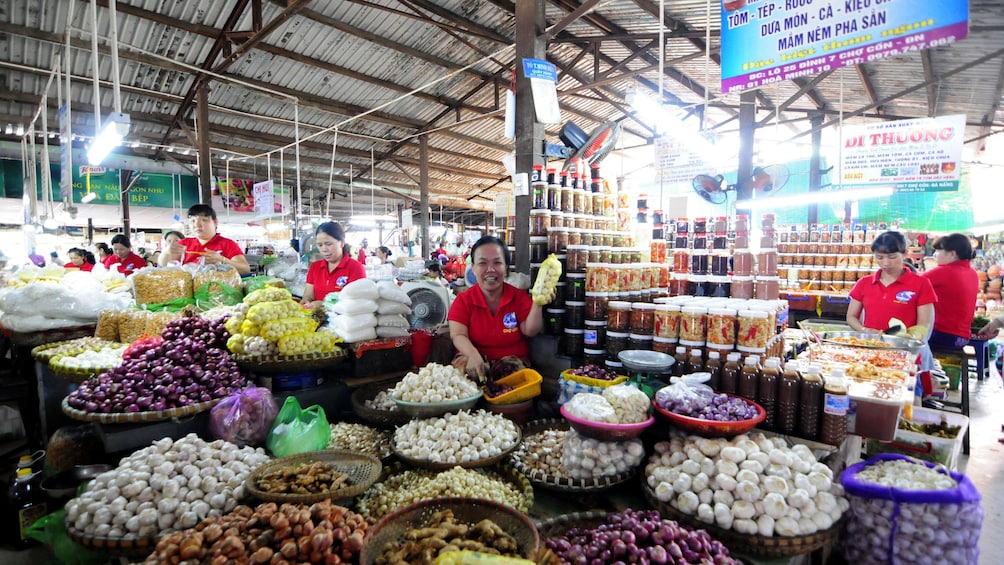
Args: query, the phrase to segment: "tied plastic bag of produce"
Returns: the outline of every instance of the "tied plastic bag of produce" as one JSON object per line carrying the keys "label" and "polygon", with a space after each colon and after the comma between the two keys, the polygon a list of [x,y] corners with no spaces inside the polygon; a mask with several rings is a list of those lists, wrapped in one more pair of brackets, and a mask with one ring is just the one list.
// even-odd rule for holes
{"label": "tied plastic bag of produce", "polygon": [[243,301],[244,294],[241,290],[221,281],[208,281],[197,287],[194,293],[195,304],[201,309],[206,310],[220,306],[228,306],[239,304]]}
{"label": "tied plastic bag of produce", "polygon": [[684,379],[674,378],[671,384],[658,390],[655,395],[656,403],[670,411],[685,415],[695,415],[713,401],[714,391],[711,387],[703,384],[688,382]]}
{"label": "tied plastic bag of produce", "polygon": [[240,390],[225,398],[211,409],[209,427],[213,437],[231,442],[241,447],[258,445],[267,438],[278,413],[278,406],[270,391],[262,387],[249,387]]}
{"label": "tied plastic bag of produce", "polygon": [[305,409],[301,407],[297,399],[293,396],[289,396],[285,401],[266,440],[266,447],[276,458],[305,452],[325,449],[330,441],[331,430],[323,408],[316,404]]}
{"label": "tied plastic bag of produce", "polygon": [[42,543],[50,546],[59,563],[67,565],[99,565],[108,562],[108,556],[88,549],[76,543],[67,535],[65,527],[66,510],[60,510],[42,517],[32,524],[27,531],[28,536]]}
{"label": "tied plastic bag of produce", "polygon": [[559,376],[558,384],[559,386],[559,395],[557,400],[558,404],[564,404],[577,394],[585,392],[602,395],[604,388],[584,384],[570,380],[566,380],[563,376]]}

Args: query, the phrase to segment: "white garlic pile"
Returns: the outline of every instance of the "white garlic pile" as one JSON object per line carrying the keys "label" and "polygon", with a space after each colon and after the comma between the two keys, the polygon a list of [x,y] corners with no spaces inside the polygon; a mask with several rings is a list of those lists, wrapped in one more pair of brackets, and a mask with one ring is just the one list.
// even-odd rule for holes
{"label": "white garlic pile", "polygon": [[616,413],[618,423],[638,423],[646,421],[649,417],[649,411],[651,404],[649,397],[635,386],[630,384],[620,384],[604,388],[602,395],[610,404]]}
{"label": "white garlic pile", "polygon": [[394,402],[391,389],[378,392],[373,399],[369,399],[364,402],[365,407],[375,410],[381,410],[385,411],[398,410],[398,405]]}
{"label": "white garlic pile", "polygon": [[565,476],[561,461],[564,442],[568,430],[548,429],[523,438],[522,442],[514,451],[511,457],[521,472],[528,476],[561,477]]}
{"label": "white garlic pile", "polygon": [[645,453],[641,439],[633,439],[621,441],[604,441],[579,435],[575,430],[570,430],[565,436],[562,450],[561,463],[564,474],[570,478],[587,479],[616,475],[630,470],[640,463]]}
{"label": "white garlic pile", "polygon": [[79,369],[108,368],[117,366],[122,363],[122,356],[127,346],[124,345],[119,347],[104,347],[99,350],[86,350],[75,356],[63,356],[58,359],[58,364],[66,368]]}
{"label": "white garlic pile", "polygon": [[435,472],[423,470],[408,470],[392,475],[385,480],[374,485],[357,499],[356,508],[362,515],[374,520],[399,509],[422,500],[444,497],[466,497],[492,500],[518,509],[523,508],[526,503],[526,496],[512,484],[495,473],[484,470],[464,469],[459,466],[442,472]]}
{"label": "white garlic pile", "polygon": [[169,438],[161,439],[121,460],[117,468],[100,474],[89,484],[85,493],[66,504],[66,523],[87,534],[116,538],[127,536],[151,536],[170,530],[194,527],[199,521],[210,515],[219,515],[231,511],[245,495],[245,481],[254,467],[268,460],[265,450],[248,447],[241,448],[220,439],[208,444],[193,433],[176,441]]}
{"label": "white garlic pile", "polygon": [[412,420],[396,429],[394,435],[395,451],[409,458],[432,462],[453,464],[470,462],[494,457],[515,446],[519,435],[518,430],[513,422],[498,414],[478,410],[473,412],[463,411],[434,418]]}
{"label": "white garlic pile", "polygon": [[945,490],[958,487],[958,483],[944,468],[938,469],[929,467],[923,463],[907,460],[897,459],[881,461],[867,466],[855,475],[858,480],[882,486],[893,487],[906,490]]}
{"label": "white garlic pile", "polygon": [[453,366],[430,363],[419,369],[418,373],[410,372],[394,387],[391,393],[394,399],[410,402],[439,402],[451,400],[468,399],[481,393],[477,385]]}

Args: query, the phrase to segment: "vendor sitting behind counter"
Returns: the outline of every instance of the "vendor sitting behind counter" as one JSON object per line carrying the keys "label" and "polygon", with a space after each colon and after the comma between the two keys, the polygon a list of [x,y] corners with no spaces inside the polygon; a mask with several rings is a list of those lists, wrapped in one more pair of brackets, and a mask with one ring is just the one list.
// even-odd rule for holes
{"label": "vendor sitting behind counter", "polygon": [[510,355],[529,361],[529,338],[539,334],[543,324],[542,307],[534,303],[528,292],[504,282],[509,264],[506,248],[503,241],[493,236],[484,236],[475,243],[471,250],[472,264],[477,284],[457,296],[448,314],[451,339],[458,352],[454,365],[465,369],[468,376],[483,382],[488,371],[489,363]]}

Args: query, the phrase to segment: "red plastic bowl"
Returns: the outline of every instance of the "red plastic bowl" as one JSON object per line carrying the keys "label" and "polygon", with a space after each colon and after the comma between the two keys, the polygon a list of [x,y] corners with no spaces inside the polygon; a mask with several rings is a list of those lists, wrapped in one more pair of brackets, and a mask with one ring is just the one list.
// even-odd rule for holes
{"label": "red plastic bowl", "polygon": [[616,424],[592,421],[577,417],[569,413],[564,406],[560,406],[560,412],[569,422],[572,428],[584,436],[607,441],[615,441],[636,438],[648,427],[654,423],[654,417],[650,415],[647,420],[638,423],[622,424]]}
{"label": "red plastic bowl", "polygon": [[736,421],[721,421],[709,420],[682,415],[665,409],[652,400],[652,405],[656,412],[669,421],[672,425],[687,432],[706,437],[729,437],[749,432],[758,424],[765,420],[766,413],[763,407],[753,401],[728,393],[729,398],[740,398],[745,402],[754,406],[757,411],[757,416],[751,419]]}

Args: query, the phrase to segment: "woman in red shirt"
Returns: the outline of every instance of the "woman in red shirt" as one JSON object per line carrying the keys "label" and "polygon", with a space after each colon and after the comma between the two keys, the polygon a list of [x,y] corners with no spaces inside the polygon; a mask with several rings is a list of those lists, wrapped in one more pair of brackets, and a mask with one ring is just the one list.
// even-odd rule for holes
{"label": "woman in red shirt", "polygon": [[131,251],[131,243],[126,235],[122,234],[117,234],[112,239],[112,249],[114,253],[111,260],[106,266],[111,270],[113,265],[117,265],[117,270],[124,275],[130,275],[135,271],[148,265],[143,258]]}
{"label": "woman in red shirt", "polygon": [[938,298],[935,308],[934,330],[929,339],[929,344],[936,349],[960,349],[968,344],[971,333],[971,325],[975,315],[976,301],[979,290],[979,277],[970,264],[973,254],[972,246],[967,236],[958,232],[936,239],[933,245],[937,266],[921,275],[930,281]]}
{"label": "woman in red shirt", "polygon": [[95,264],[95,259],[93,255],[85,250],[80,248],[72,248],[67,252],[71,263],[64,264],[64,268],[69,269],[78,269],[82,271],[91,272]]}
{"label": "woman in red shirt", "polygon": [[325,222],[318,226],[315,233],[315,240],[322,259],[311,263],[308,272],[301,304],[309,308],[320,306],[328,293],[341,291],[343,287],[349,283],[366,277],[365,269],[361,263],[351,257],[345,241],[345,231],[337,222]]}
{"label": "woman in red shirt", "polygon": [[509,268],[505,244],[494,236],[483,236],[472,248],[473,268],[477,284],[457,296],[448,314],[451,339],[459,354],[453,365],[465,367],[468,375],[482,381],[488,370],[488,363],[510,355],[518,356],[525,361],[529,361],[529,345],[526,339],[539,334],[543,324],[542,308],[533,301],[528,292],[503,282]]}

